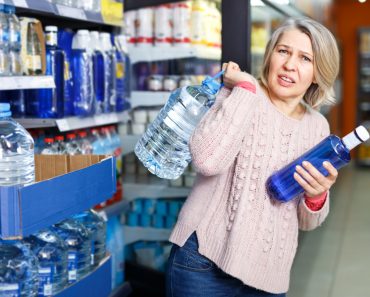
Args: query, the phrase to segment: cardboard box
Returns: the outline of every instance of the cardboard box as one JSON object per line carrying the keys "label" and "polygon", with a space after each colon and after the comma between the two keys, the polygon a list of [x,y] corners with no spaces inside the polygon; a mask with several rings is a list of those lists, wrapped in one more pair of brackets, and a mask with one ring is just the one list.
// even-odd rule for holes
{"label": "cardboard box", "polygon": [[86,155],[76,156],[42,155],[35,157],[35,163],[36,167],[35,171],[38,182],[24,187],[20,186],[0,187],[0,238],[7,239],[22,238],[78,213],[90,208],[110,198],[116,191],[116,161],[114,157]]}

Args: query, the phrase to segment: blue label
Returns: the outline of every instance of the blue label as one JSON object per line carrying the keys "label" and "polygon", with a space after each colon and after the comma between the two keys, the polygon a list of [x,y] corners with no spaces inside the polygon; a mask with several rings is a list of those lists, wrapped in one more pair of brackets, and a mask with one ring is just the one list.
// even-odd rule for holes
{"label": "blue label", "polygon": [[39,267],[38,271],[39,281],[39,296],[52,296],[53,294],[53,281],[54,267],[52,266],[50,267]]}
{"label": "blue label", "polygon": [[3,297],[19,297],[20,295],[20,289],[19,284],[15,283],[11,284],[12,283],[3,283],[1,284],[0,285],[0,295]]}
{"label": "blue label", "polygon": [[73,283],[76,282],[77,278],[77,271],[78,261],[78,257],[76,252],[69,252],[68,255],[68,281],[69,283]]}

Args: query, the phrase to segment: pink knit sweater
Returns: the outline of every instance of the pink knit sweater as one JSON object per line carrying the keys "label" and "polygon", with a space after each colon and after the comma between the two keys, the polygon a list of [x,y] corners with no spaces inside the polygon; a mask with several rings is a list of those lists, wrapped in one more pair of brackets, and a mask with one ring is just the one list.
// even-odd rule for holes
{"label": "pink knit sweater", "polygon": [[255,94],[237,86],[231,91],[222,89],[214,104],[199,124],[191,138],[190,147],[194,167],[198,173],[195,184],[181,211],[176,225],[170,237],[170,241],[182,247],[192,232],[196,231],[199,243],[199,252],[214,262],[225,272],[239,279],[248,285],[272,293],[285,293],[289,287],[290,271],[297,247],[298,229],[311,230],[320,225],[325,219],[329,210],[329,195],[320,211],[311,211],[300,196],[287,203],[281,203],[268,197],[265,188],[265,182],[272,173],[298,157],[329,134],[329,127],[325,118],[319,113],[309,108],[301,120],[292,119],[280,112],[265,95],[258,85]]}

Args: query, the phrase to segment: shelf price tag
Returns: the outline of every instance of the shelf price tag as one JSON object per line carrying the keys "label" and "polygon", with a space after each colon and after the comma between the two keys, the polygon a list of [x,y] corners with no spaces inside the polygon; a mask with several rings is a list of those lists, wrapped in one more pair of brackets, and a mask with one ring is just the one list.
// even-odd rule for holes
{"label": "shelf price tag", "polygon": [[[12,0],[14,6],[19,7],[28,8],[28,4],[27,4],[26,0]],[[1,3],[1,0],[0,1]]]}
{"label": "shelf price tag", "polygon": [[62,5],[57,5],[57,7],[59,15],[66,17],[78,19],[83,20],[87,20],[87,18],[84,10],[78,8],[70,7]]}
{"label": "shelf price tag", "polygon": [[59,131],[63,132],[65,131],[69,131],[70,129],[70,127],[67,119],[60,119],[56,120],[56,121]]}

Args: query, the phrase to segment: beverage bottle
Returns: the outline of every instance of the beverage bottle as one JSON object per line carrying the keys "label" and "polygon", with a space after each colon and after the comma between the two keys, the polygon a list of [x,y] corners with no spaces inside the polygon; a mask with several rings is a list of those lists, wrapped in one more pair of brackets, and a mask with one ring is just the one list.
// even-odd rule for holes
{"label": "beverage bottle", "polygon": [[86,50],[89,46],[90,42],[90,36],[88,30],[78,30],[73,39],[72,46],[72,67],[74,75],[73,76],[73,94],[74,110],[74,114],[80,116],[87,116],[92,114],[93,110],[93,74],[92,59],[90,53]]}
{"label": "beverage bottle", "polygon": [[12,75],[22,75],[22,66],[20,54],[21,49],[20,24],[19,20],[15,13],[15,7],[11,5],[4,5],[4,10],[6,17],[8,25],[9,34],[8,38],[9,42],[9,50],[8,54],[9,64],[9,73]]}
{"label": "beverage bottle", "polygon": [[95,113],[98,114],[103,113],[104,111],[109,109],[109,103],[108,98],[105,98],[105,81],[106,77],[105,72],[105,61],[103,53],[100,44],[99,35],[99,31],[91,31],[90,34],[90,47],[93,51],[92,50],[93,72],[93,83],[95,100]]}
{"label": "beverage bottle", "polygon": [[221,70],[214,78],[208,77],[198,86],[189,86],[178,89],[171,93],[170,98],[162,109],[157,117],[137,143],[135,149],[135,154],[143,164],[152,173],[161,178],[172,179],[177,179],[184,171],[191,159],[188,143],[195,128],[201,119],[215,101],[215,96],[222,85],[216,79],[224,73]]}
{"label": "beverage bottle", "polygon": [[104,58],[105,92],[105,101],[108,102],[106,107],[105,112],[116,111],[116,77],[115,73],[116,69],[116,53],[111,41],[111,37],[109,33],[105,32],[101,32],[99,36],[102,47]]}
{"label": "beverage bottle", "polygon": [[35,19],[34,21],[30,21],[27,25],[27,34],[26,55],[25,68],[24,70],[26,75],[38,75],[42,74],[42,55],[41,42],[36,32],[37,20]]}
{"label": "beverage bottle", "polygon": [[116,81],[116,111],[121,111],[131,108],[128,100],[128,89],[127,76],[128,72],[126,72],[127,68],[128,57],[127,52],[127,41],[126,36],[122,35],[115,36],[116,58],[116,69],[115,73]]}
{"label": "beverage bottle", "polygon": [[301,165],[303,161],[308,161],[322,173],[323,175],[328,176],[328,171],[323,166],[323,161],[328,161],[338,170],[349,163],[351,159],[350,152],[356,146],[369,139],[369,133],[363,126],[359,126],[353,131],[341,139],[341,138],[335,135],[330,135],[304,154],[269,177],[266,184],[267,190],[270,196],[282,202],[288,202],[304,192],[304,189],[297,183],[293,177],[297,165]]}
{"label": "beverage bottle", "polygon": [[92,210],[88,210],[74,216],[73,218],[84,225],[89,231],[91,235],[91,266],[97,266],[100,262],[106,255],[106,222],[96,211]]}
{"label": "beverage bottle", "polygon": [[24,242],[19,240],[4,240],[0,239],[0,297],[18,296],[23,297],[33,297],[37,296],[38,290],[38,275],[37,271],[38,263],[38,259]]}
{"label": "beverage bottle", "polygon": [[71,155],[78,155],[82,154],[81,147],[80,147],[78,142],[76,139],[76,134],[72,133],[70,133],[68,134],[67,135],[66,150],[66,154]]}
{"label": "beverage bottle", "polygon": [[91,236],[89,232],[82,224],[77,221],[73,219],[68,219],[52,226],[51,230],[57,233],[63,240],[67,247],[68,253],[68,282],[73,283],[81,279],[85,275],[89,272],[90,268],[91,256]]}
{"label": "beverage bottle", "polygon": [[30,134],[19,124],[11,118],[10,105],[7,103],[0,103],[0,186],[8,186],[21,184],[26,185],[34,182],[35,175],[34,172],[34,141]]}
{"label": "beverage bottle", "polygon": [[39,102],[39,112],[38,116],[42,118],[59,118],[64,116],[64,87],[65,89],[64,79],[65,53],[58,46],[58,39],[57,35],[58,29],[56,26],[45,26],[46,40],[46,75],[53,75],[56,87],[52,89],[38,89],[37,95]]}
{"label": "beverage bottle", "polygon": [[81,154],[85,155],[90,154],[92,154],[93,150],[93,149],[92,145],[87,137],[87,132],[85,131],[80,131],[78,132],[78,136],[79,138],[77,140],[79,147],[81,151]]}
{"label": "beverage bottle", "polygon": [[66,145],[64,141],[64,136],[60,135],[56,135],[58,136],[55,136],[55,145],[54,147],[56,148],[57,154],[67,154],[66,149]]}
{"label": "beverage bottle", "polygon": [[93,154],[96,155],[101,155],[105,154],[105,149],[104,140],[102,136],[100,134],[98,129],[97,128],[93,128],[91,131],[91,134],[89,138],[91,144],[93,149]]}
{"label": "beverage bottle", "polygon": [[63,290],[67,283],[68,250],[62,238],[50,229],[44,229],[26,238],[25,241],[38,259],[38,281],[39,283],[38,296],[53,296]]}
{"label": "beverage bottle", "polygon": [[5,76],[9,75],[9,62],[8,58],[9,48],[9,26],[6,15],[4,9],[4,4],[0,4],[0,76]]}
{"label": "beverage bottle", "polygon": [[54,139],[50,137],[46,137],[44,140],[44,146],[41,152],[41,154],[48,155],[53,155],[58,154],[58,152],[54,144]]}

